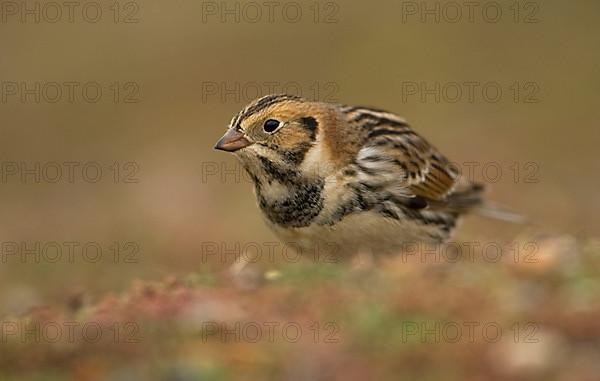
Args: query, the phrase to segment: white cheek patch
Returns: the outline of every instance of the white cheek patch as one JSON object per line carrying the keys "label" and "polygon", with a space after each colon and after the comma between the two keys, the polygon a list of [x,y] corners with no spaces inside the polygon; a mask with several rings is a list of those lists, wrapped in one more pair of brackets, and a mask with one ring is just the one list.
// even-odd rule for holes
{"label": "white cheek patch", "polygon": [[324,146],[319,135],[314,145],[308,150],[300,167],[300,171],[308,176],[327,177],[333,174],[336,170],[336,166],[329,158],[329,153],[324,148]]}

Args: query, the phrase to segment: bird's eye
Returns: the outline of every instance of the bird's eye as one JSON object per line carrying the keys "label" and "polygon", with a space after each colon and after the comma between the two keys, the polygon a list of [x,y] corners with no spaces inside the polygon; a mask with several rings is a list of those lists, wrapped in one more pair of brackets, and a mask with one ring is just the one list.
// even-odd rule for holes
{"label": "bird's eye", "polygon": [[270,133],[274,132],[280,125],[280,122],[276,120],[272,119],[269,119],[264,122],[263,128],[265,132]]}

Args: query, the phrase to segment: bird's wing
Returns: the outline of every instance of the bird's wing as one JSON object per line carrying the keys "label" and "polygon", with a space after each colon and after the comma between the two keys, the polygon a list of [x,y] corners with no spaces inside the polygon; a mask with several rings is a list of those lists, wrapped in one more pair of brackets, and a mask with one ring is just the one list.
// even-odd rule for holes
{"label": "bird's wing", "polygon": [[359,181],[366,186],[387,192],[396,197],[406,198],[418,208],[424,208],[431,202],[443,202],[454,189],[459,180],[458,173],[448,160],[423,138],[414,132],[404,120],[395,114],[363,107],[364,108],[354,108],[346,112],[348,121],[353,127],[362,131],[362,145],[356,157],[356,164],[360,172]]}

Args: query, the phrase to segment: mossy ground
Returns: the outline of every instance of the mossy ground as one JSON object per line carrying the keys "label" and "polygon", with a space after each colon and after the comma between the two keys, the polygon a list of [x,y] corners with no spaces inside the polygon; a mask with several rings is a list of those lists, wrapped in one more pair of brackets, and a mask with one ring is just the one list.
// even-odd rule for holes
{"label": "mossy ground", "polygon": [[[494,262],[476,255],[455,261],[442,260],[437,262],[434,255],[397,256],[362,266],[351,263],[326,264],[303,261],[281,265],[268,269],[250,264],[233,274],[229,271],[216,273],[196,272],[180,278],[168,277],[158,282],[137,281],[121,293],[101,296],[93,300],[73,300],[67,305],[36,308],[21,316],[4,317],[4,333],[0,356],[3,380],[125,379],[170,380],[257,380],[261,379],[352,380],[378,379],[389,380],[592,380],[600,374],[600,246],[594,241],[577,241],[567,236],[537,240],[538,251],[525,263],[507,255]],[[73,338],[67,336],[69,323],[78,325]],[[54,327],[62,327],[62,336],[55,340]],[[16,324],[20,332],[10,335],[10,324]],[[29,327],[23,337],[22,327]]]}

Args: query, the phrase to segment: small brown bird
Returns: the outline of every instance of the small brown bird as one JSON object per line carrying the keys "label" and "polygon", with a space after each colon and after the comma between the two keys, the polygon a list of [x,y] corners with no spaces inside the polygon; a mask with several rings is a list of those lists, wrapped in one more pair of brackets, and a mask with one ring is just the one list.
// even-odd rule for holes
{"label": "small brown bird", "polygon": [[231,120],[228,130],[214,148],[234,152],[254,182],[257,201],[269,227],[284,241],[309,249],[320,242],[336,245],[343,253],[365,250],[373,252],[396,252],[408,243],[439,243],[447,240],[461,215],[482,205],[482,186],[463,179],[446,158],[410,127],[405,120],[392,113],[374,108],[317,102],[290,95],[281,94],[262,97],[252,102]]}

